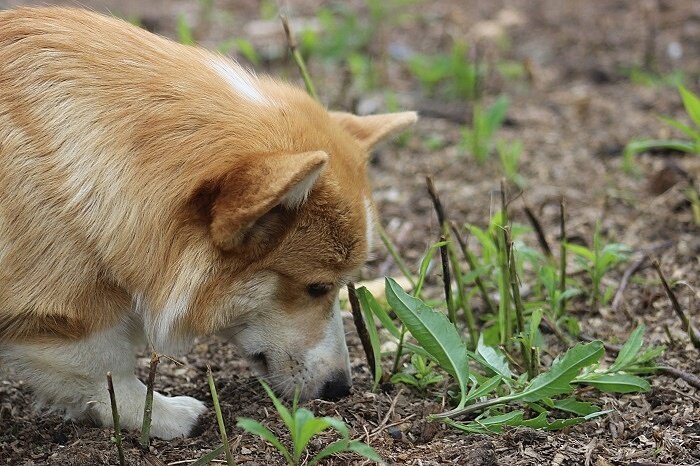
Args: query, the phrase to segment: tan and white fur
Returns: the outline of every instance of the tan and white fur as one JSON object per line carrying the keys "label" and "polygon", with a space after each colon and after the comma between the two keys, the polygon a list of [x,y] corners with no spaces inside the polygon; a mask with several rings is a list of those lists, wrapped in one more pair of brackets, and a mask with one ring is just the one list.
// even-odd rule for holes
{"label": "tan and white fur", "polygon": [[[279,392],[288,393],[299,385],[303,398],[340,396],[350,389],[349,361],[337,301],[338,290],[353,277],[368,255],[374,214],[367,175],[368,153],[375,144],[416,121],[412,112],[361,117],[328,111],[297,88],[250,72],[223,56],[158,37],[120,20],[77,9],[39,8],[0,11],[0,362],[13,366],[49,408],[64,410],[70,418],[91,417],[105,426],[112,424],[104,373],[112,370],[123,427],[140,427],[146,387],[134,376],[134,352],[148,343],[156,352],[172,354],[186,350],[194,337],[219,333],[231,339],[253,361]],[[195,398],[155,395],[152,434],[166,439],[189,434],[205,405]]]}

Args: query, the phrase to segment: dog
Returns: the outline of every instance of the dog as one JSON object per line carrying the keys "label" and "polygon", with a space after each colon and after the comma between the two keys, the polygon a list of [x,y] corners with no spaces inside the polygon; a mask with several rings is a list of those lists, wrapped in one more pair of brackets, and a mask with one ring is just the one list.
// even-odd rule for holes
{"label": "dog", "polygon": [[[154,35],[124,21],[83,10],[52,7],[0,11],[0,359],[29,384],[41,402],[73,419],[90,418],[105,426],[113,424],[105,376],[111,370],[123,428],[140,428],[146,388],[134,375],[135,351],[145,343],[158,353],[177,354],[186,350],[196,336],[219,334],[233,342],[280,394],[299,386],[302,400],[317,397],[335,399],[348,393],[351,386],[349,359],[337,299],[339,289],[354,278],[368,256],[376,217],[367,174],[368,154],[377,143],[416,123],[415,112],[362,116],[328,111],[298,88],[251,72],[224,56]],[[151,434],[166,439],[189,435],[206,406],[188,396],[169,397],[156,393],[154,397]]]}

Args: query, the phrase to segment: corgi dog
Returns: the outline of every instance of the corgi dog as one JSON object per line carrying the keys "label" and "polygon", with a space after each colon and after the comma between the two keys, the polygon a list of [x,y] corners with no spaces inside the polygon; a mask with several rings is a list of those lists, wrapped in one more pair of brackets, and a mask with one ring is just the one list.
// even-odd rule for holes
{"label": "corgi dog", "polygon": [[[367,259],[375,216],[367,174],[368,153],[377,143],[416,122],[415,112],[362,116],[328,111],[298,88],[248,71],[224,56],[161,38],[119,19],[77,9],[25,8],[0,12],[0,360],[30,385],[40,401],[72,418],[91,418],[105,426],[112,423],[105,373],[111,370],[123,428],[134,429],[141,425],[146,388],[134,375],[135,351],[147,344],[158,353],[173,354],[185,351],[196,336],[219,334],[233,342],[281,394],[300,386],[301,398],[337,398],[348,393],[352,382],[337,295]],[[165,439],[189,435],[205,405],[192,397],[154,395],[152,435]]]}

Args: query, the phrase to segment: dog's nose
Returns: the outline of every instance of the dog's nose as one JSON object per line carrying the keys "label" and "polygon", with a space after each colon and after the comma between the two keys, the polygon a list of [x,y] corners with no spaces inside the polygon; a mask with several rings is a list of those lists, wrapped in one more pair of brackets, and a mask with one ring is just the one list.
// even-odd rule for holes
{"label": "dog's nose", "polygon": [[333,377],[324,384],[321,391],[320,397],[325,400],[331,401],[335,401],[350,394],[351,382],[348,376],[343,372],[338,372],[333,375]]}

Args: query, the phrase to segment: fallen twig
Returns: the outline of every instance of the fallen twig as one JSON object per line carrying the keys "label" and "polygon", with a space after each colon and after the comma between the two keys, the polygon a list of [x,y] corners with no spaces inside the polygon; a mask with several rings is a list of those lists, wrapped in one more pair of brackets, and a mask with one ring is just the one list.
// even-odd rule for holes
{"label": "fallen twig", "polygon": [[[627,287],[632,276],[645,268],[646,262],[649,258],[650,254],[667,248],[671,246],[674,243],[670,241],[664,241],[653,245],[640,251],[643,255],[629,267],[624,272],[619,286],[613,298],[611,306],[612,311],[617,311],[622,302],[623,294]],[[632,317],[625,309],[625,312],[628,318],[632,319]]]}
{"label": "fallen twig", "polygon": [[[375,374],[376,364],[372,345],[368,331],[362,315],[362,311],[357,296],[355,287],[353,283],[348,283],[347,287],[348,295],[348,300],[350,304],[354,323],[364,351],[371,374]],[[374,321],[368,324],[373,325]]]}
{"label": "fallen twig", "polygon": [[370,434],[375,434],[384,429],[388,421],[396,406],[399,397],[402,393],[404,389],[399,389],[399,390],[391,401],[390,406],[382,420],[379,424]]}
{"label": "fallen twig", "polygon": [[673,291],[668,284],[657,260],[653,260],[652,264],[656,271],[661,281],[667,295],[668,296],[674,310],[681,321],[682,329],[687,332],[692,343],[696,348],[700,350],[700,336],[696,330],[694,329],[687,316],[681,307]]}
{"label": "fallen twig", "polygon": [[118,452],[119,462],[120,466],[126,466],[125,458],[123,450],[122,439],[120,425],[120,421],[116,399],[111,372],[107,372],[106,376],[108,385],[108,390],[110,398],[114,429],[114,441]]}
{"label": "fallen twig", "polygon": [[[623,298],[623,294],[632,276],[644,268],[645,264],[649,257],[649,256],[645,254],[631,265],[631,266],[627,268],[623,274],[620,285],[616,291],[611,306],[611,310],[614,312],[618,310]],[[625,307],[623,310],[628,319],[632,320],[632,317]]]}
{"label": "fallen twig", "polygon": [[150,438],[150,432],[152,416],[153,395],[155,378],[157,366],[160,360],[159,355],[155,352],[153,352],[151,357],[147,382],[146,401],[145,401],[143,418],[142,429],[140,440],[141,449],[148,450]]}

